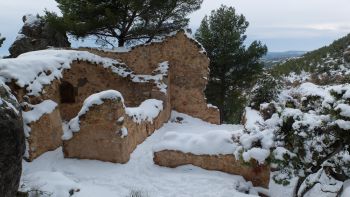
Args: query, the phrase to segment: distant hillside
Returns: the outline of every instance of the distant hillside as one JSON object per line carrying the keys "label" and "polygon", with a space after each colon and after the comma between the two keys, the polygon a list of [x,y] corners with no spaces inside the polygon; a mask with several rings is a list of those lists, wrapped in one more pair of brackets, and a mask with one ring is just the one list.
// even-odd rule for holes
{"label": "distant hillside", "polygon": [[269,60],[274,60],[290,58],[294,57],[298,57],[303,55],[308,52],[304,51],[286,51],[284,52],[269,52],[262,58]]}
{"label": "distant hillside", "polygon": [[305,54],[307,52],[303,51],[287,51],[285,52],[268,52],[262,59],[262,60],[266,67],[271,67],[281,62],[291,58],[296,58],[301,56]]}
{"label": "distant hillside", "polygon": [[312,72],[322,71],[326,71],[342,64],[343,60],[343,53],[350,44],[350,33],[348,35],[335,41],[328,46],[323,47],[319,49],[309,52],[305,54],[301,57],[296,59],[290,59],[283,62],[277,64],[272,68],[272,72],[276,75],[281,75],[288,74],[292,72],[300,73],[301,71]]}

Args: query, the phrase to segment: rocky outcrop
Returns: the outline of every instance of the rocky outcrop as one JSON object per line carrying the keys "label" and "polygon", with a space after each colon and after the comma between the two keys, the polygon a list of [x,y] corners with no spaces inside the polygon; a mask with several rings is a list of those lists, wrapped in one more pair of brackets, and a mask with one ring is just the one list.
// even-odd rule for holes
{"label": "rocky outcrop", "polygon": [[64,32],[60,32],[53,28],[41,18],[39,16],[29,15],[25,15],[22,19],[24,24],[16,40],[9,49],[10,55],[13,58],[18,56],[23,53],[31,51],[46,49],[49,47],[69,47],[70,45],[68,38]]}
{"label": "rocky outcrop", "polygon": [[19,186],[19,183],[22,170],[22,156],[24,152],[25,148],[23,126],[20,109],[19,105],[14,97],[6,86],[0,84],[0,151],[0,193],[2,197],[15,197]]}
{"label": "rocky outcrop", "polygon": [[234,154],[224,155],[196,155],[189,153],[183,153],[179,151],[167,150],[163,150],[165,151],[155,152],[153,160],[154,160],[155,164],[162,166],[174,168],[183,165],[189,165],[189,164],[203,168],[203,169],[220,171],[236,175],[240,175],[244,177],[247,181],[251,181],[254,186],[259,186],[267,188],[269,187],[270,173],[270,167],[266,165],[259,165],[253,161],[248,164],[236,160]]}

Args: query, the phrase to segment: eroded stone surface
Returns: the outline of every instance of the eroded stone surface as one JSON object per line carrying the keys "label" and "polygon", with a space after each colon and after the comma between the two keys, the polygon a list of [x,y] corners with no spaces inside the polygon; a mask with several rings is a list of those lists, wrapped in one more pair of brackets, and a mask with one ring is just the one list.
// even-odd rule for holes
{"label": "eroded stone surface", "polygon": [[25,148],[24,136],[23,127],[23,122],[21,116],[21,111],[18,103],[4,85],[0,85],[0,151],[0,193],[2,197],[11,197],[15,196],[19,186],[19,183],[22,170],[22,158]]}
{"label": "eroded stone surface", "polygon": [[[94,149],[86,151],[82,147],[96,139],[104,138],[100,135],[112,136],[106,129],[113,129],[115,133],[119,128],[112,122],[105,121],[105,117],[110,113],[109,109],[117,106],[110,106],[96,112],[90,112],[86,116],[93,113],[95,117],[82,122],[82,132],[73,136],[71,142],[64,143],[64,147],[67,157],[85,158],[116,162],[126,162],[130,154],[147,136],[151,134],[164,123],[169,120],[171,110],[179,111],[215,124],[220,124],[219,112],[217,108],[207,105],[204,92],[207,81],[209,60],[198,44],[189,38],[182,31],[170,37],[163,42],[137,47],[128,52],[119,53],[85,49],[100,56],[115,59],[127,63],[123,65],[114,65],[128,67],[133,74],[141,76],[153,76],[158,74],[154,71],[159,68],[159,64],[168,61],[169,69],[161,81],[168,87],[163,91],[152,80],[145,82],[136,82],[130,75],[122,76],[114,72],[112,68],[105,68],[101,65],[84,61],[75,61],[70,65],[70,69],[62,70],[62,79],[56,79],[49,85],[45,86],[40,96],[28,96],[26,90],[15,85],[10,86],[16,91],[19,101],[34,105],[40,103],[44,100],[52,100],[58,104],[57,111],[42,118],[30,125],[31,133],[29,140],[29,160],[33,160],[42,154],[60,145],[62,141],[55,137],[62,134],[62,130],[56,129],[59,122],[68,121],[77,115],[83,104],[84,100],[92,94],[106,90],[117,90],[123,95],[126,107],[137,107],[142,102],[148,99],[155,99],[163,101],[164,109],[160,115],[152,122],[142,122],[137,124],[125,115],[125,123],[130,132],[127,138],[118,140],[119,147],[115,146],[114,141],[106,145],[120,150],[117,156],[112,154],[104,149],[105,153],[97,147],[99,154],[93,153]],[[107,132],[96,133],[97,126],[101,130]],[[57,121],[53,121],[51,116],[55,117]],[[45,129],[51,130],[45,133]]]}
{"label": "eroded stone surface", "polygon": [[219,112],[217,108],[208,107],[205,97],[204,91],[206,86],[209,72],[209,65],[210,61],[199,45],[195,41],[188,38],[184,33],[180,31],[175,35],[166,39],[164,42],[156,43],[152,43],[149,45],[135,47],[135,48],[128,52],[122,53],[108,52],[86,49],[101,56],[122,60],[124,62],[138,74],[151,74],[159,62],[168,61],[170,68],[169,74],[170,76],[170,82],[169,84],[172,109],[204,120],[216,124],[220,124]]}
{"label": "eroded stone surface", "polygon": [[[143,141],[157,129],[158,129],[169,119],[170,109],[165,108],[152,122],[146,121],[139,123],[134,122],[126,113],[122,101],[108,100],[102,104],[91,107],[87,113],[80,118],[80,128],[79,132],[73,132],[74,136],[70,139],[65,141],[63,147],[65,157],[85,159],[90,159],[120,163],[124,163],[128,162],[131,154],[138,144],[142,143]],[[127,129],[127,136],[122,136],[122,128]]]}
{"label": "eroded stone surface", "polygon": [[155,164],[162,166],[174,168],[182,165],[186,165],[191,164],[203,168],[203,169],[220,171],[232,174],[239,175],[243,176],[247,181],[251,181],[254,186],[259,186],[263,187],[268,188],[269,184],[270,176],[270,170],[269,166],[259,165],[253,162],[249,165],[236,160],[233,154],[229,155],[220,155],[216,156],[208,155],[196,155],[189,153],[183,153],[178,151],[166,150],[165,151],[155,152],[153,161],[154,160]]}
{"label": "eroded stone surface", "polygon": [[63,134],[62,127],[62,121],[58,107],[52,113],[43,115],[39,120],[29,124],[31,130],[30,135],[27,140],[28,144],[28,148],[26,158],[26,160],[31,161],[47,151],[52,151],[56,149],[62,145],[62,140],[61,138]]}

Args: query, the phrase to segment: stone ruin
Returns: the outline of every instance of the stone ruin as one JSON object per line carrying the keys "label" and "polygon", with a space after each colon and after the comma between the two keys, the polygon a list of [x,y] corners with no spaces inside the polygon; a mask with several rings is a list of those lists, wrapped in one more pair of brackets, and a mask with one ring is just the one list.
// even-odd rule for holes
{"label": "stone ruin", "polygon": [[257,165],[255,161],[252,160],[249,164],[237,160],[233,154],[217,155],[198,155],[190,153],[184,153],[180,151],[172,150],[163,150],[154,153],[154,161],[156,165],[174,168],[184,165],[189,165],[189,164],[200,167],[207,170],[212,170],[224,172],[231,174],[240,175],[246,179],[246,180],[251,181],[254,186],[259,186],[267,188],[269,187],[270,175],[270,167],[267,165]]}
{"label": "stone ruin", "polygon": [[[16,72],[24,72],[22,68],[11,70],[6,80],[16,95],[24,110],[23,114],[27,136],[27,153],[26,158],[30,161],[48,151],[56,149],[62,145],[66,157],[72,157],[124,163],[128,161],[130,154],[140,142],[169,120],[171,110],[182,112],[215,124],[219,124],[219,112],[217,108],[207,105],[205,97],[203,92],[207,82],[209,60],[200,45],[194,40],[188,38],[185,33],[179,32],[168,37],[162,42],[141,46],[122,52],[107,52],[94,49],[82,49],[78,51],[68,50],[48,50],[31,52],[26,54],[37,55],[36,59],[47,58],[51,54],[51,59],[57,58],[66,52],[69,56],[73,56],[69,65],[60,65],[53,69],[46,64],[42,71],[38,71],[36,76],[24,83],[15,77],[26,73],[12,73]],[[61,124],[68,123],[77,116],[82,107],[85,100],[90,96],[106,90],[116,90],[121,93],[123,102],[116,102],[112,100],[91,108],[88,112],[80,117],[80,132],[72,132],[72,137],[62,141],[63,130]],[[158,114],[150,119],[139,114],[132,113],[137,107],[152,99],[162,101]],[[107,136],[100,136],[99,130],[104,131],[110,130],[117,131],[124,127],[128,130],[128,136],[124,138],[115,134],[114,140]],[[27,58],[25,54],[15,59],[9,59],[6,61],[22,61]],[[123,121],[117,122],[111,116],[123,117]],[[37,118],[31,118],[34,112],[40,112]],[[41,83],[41,89],[36,88],[36,83]],[[118,109],[117,115],[115,111],[110,109]],[[58,76],[52,76],[59,72]],[[43,111],[44,107],[48,111]]]}
{"label": "stone ruin", "polygon": [[[182,30],[166,37],[162,42],[156,42],[122,51],[105,51],[87,48],[76,50],[52,50],[37,51],[24,54],[15,59],[7,59],[5,63],[17,65],[17,69],[0,65],[0,76],[14,92],[23,110],[23,118],[26,137],[26,160],[31,161],[46,152],[54,150],[62,146],[65,158],[91,159],[119,163],[126,163],[138,144],[142,143],[146,138],[168,121],[172,110],[192,116],[214,124],[220,124],[219,110],[215,107],[207,104],[204,92],[209,72],[209,60],[204,50],[198,42],[191,38]],[[265,166],[254,168],[246,167],[231,169],[243,165],[234,159],[234,155],[224,156],[220,158],[204,155],[200,158],[189,155],[168,151],[178,159],[172,161],[168,153],[160,152],[155,154],[155,163],[165,166],[172,167],[185,164],[193,164],[207,169],[239,174],[242,169],[248,174],[245,178],[253,181],[254,185],[268,186],[269,174],[269,168]],[[221,167],[209,166],[217,162]],[[27,76],[20,79],[21,74]],[[259,180],[253,177],[260,176]]]}

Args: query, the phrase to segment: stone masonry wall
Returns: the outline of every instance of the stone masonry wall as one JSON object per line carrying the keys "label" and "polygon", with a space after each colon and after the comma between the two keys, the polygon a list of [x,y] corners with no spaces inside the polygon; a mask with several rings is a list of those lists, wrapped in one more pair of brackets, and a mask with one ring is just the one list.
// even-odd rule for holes
{"label": "stone masonry wall", "polygon": [[109,69],[106,69],[101,66],[97,65],[92,65],[86,62],[75,62],[71,67],[71,69],[64,71],[63,76],[63,81],[70,84],[74,87],[75,103],[64,103],[59,101],[62,118],[65,120],[69,120],[77,115],[82,106],[84,100],[89,96],[93,94],[101,91],[110,89],[117,90],[122,93],[125,101],[125,105],[129,107],[135,107],[145,100],[150,98],[154,98],[152,94],[152,89],[158,89],[151,83],[138,83],[132,82],[130,78],[124,78],[114,73]]}
{"label": "stone masonry wall", "polygon": [[[120,140],[126,151],[122,153],[119,159],[110,159],[114,161],[126,162],[127,158],[134,148],[163,123],[167,122],[172,109],[219,125],[219,112],[216,108],[208,107],[205,97],[204,92],[207,81],[209,60],[195,41],[188,38],[182,31],[173,36],[166,38],[164,42],[137,47],[129,52],[123,53],[106,52],[95,50],[88,50],[98,55],[120,60],[125,63],[135,74],[146,75],[154,74],[153,71],[158,68],[160,62],[169,61],[169,74],[163,80],[168,86],[167,95],[160,91],[152,81],[145,83],[134,83],[129,76],[123,78],[108,68],[83,61],[77,61],[73,62],[70,69],[63,71],[61,79],[54,80],[51,84],[44,87],[43,93],[39,96],[26,96],[26,89],[11,86],[17,94],[19,102],[26,102],[34,105],[46,100],[52,100],[58,104],[58,109],[53,113],[44,116],[31,125],[31,135],[28,140],[30,149],[28,160],[32,160],[44,153],[59,147],[62,143],[58,136],[62,136],[62,130],[57,127],[62,121],[68,121],[77,115],[87,97],[95,93],[110,89],[119,91],[123,95],[126,107],[137,107],[143,101],[151,98],[164,101],[164,110],[155,121],[155,125],[145,122],[135,125],[125,116],[125,124],[131,128],[130,137]],[[85,131],[78,135],[76,142],[80,139],[84,142],[80,136],[91,132],[91,139],[100,137],[94,133],[96,121],[107,127],[112,126],[102,118],[105,111],[98,111],[93,124],[88,122]],[[108,160],[109,156],[104,155],[102,159],[86,153],[74,153],[73,149],[79,150],[80,145],[75,145],[78,147],[65,149],[67,157],[90,158]],[[73,147],[72,143],[66,143],[68,147]],[[134,136],[133,131],[138,131]],[[91,131],[87,131],[89,127]]]}
{"label": "stone masonry wall", "polygon": [[[248,165],[236,160],[233,154],[229,155],[220,155],[216,156],[206,155],[196,155],[188,153],[184,153],[177,151],[167,150],[154,153],[154,161],[157,165],[174,168],[182,165],[186,165],[191,164],[203,168],[203,169],[220,171],[232,174],[239,175],[243,176],[247,181],[251,181],[254,186],[260,186],[265,188],[269,188],[270,172],[270,167],[267,165],[260,165],[254,164]],[[255,167],[251,167],[255,165]]]}
{"label": "stone masonry wall", "polygon": [[[58,104],[58,108],[50,114],[46,114],[38,120],[28,125],[31,129],[29,138],[27,139],[28,143],[28,154],[26,158],[30,162],[42,154],[48,151],[54,150],[62,145],[62,121],[68,121],[77,115],[82,106],[85,99],[92,94],[105,90],[112,89],[120,91],[125,99],[125,104],[129,107],[135,107],[145,100],[151,98],[163,100],[169,109],[170,109],[169,99],[162,93],[158,89],[153,83],[133,83],[129,77],[122,77],[99,65],[94,65],[87,62],[74,62],[69,70],[64,70],[62,80],[55,80],[49,85],[44,88],[43,93],[39,96],[26,96],[26,91],[12,84],[12,88],[16,93],[19,102],[27,102],[34,105],[40,103],[45,100],[52,100]],[[73,89],[74,102],[62,102],[62,96],[71,90],[64,89],[63,91],[59,90],[63,82],[71,85]],[[105,121],[97,114],[98,121]],[[167,110],[168,116],[170,116],[170,110]],[[164,118],[164,123],[168,120]],[[94,125],[90,125],[92,130]]]}
{"label": "stone masonry wall", "polygon": [[[157,129],[161,127],[169,118],[170,114],[170,108],[165,108],[152,123],[145,121],[138,123],[134,122],[131,117],[125,114],[125,109],[120,101],[107,101],[101,105],[93,106],[80,120],[80,131],[75,133],[72,139],[64,141],[63,151],[64,149],[64,156],[70,158],[90,159],[120,163],[125,163],[129,161],[130,155],[138,145],[142,142]],[[124,137],[120,134],[123,127],[127,129],[128,135]],[[123,117],[123,121],[116,121],[122,117]]]}
{"label": "stone masonry wall", "polygon": [[63,134],[62,127],[62,120],[60,115],[60,111],[57,107],[52,113],[43,115],[38,121],[34,122],[29,125],[31,129],[30,135],[28,139],[28,151],[27,149],[28,154],[25,159],[31,161],[47,151],[52,151],[56,149],[62,145],[62,141],[61,138]]}
{"label": "stone masonry wall", "polygon": [[169,61],[170,69],[170,93],[172,109],[204,120],[213,123],[218,124],[220,123],[219,112],[216,108],[208,107],[205,97],[204,92],[207,82],[209,71],[209,60],[203,50],[196,41],[190,39],[181,31],[175,35],[167,38],[163,42],[157,43],[152,43],[148,45],[144,45],[133,48],[130,52],[119,53],[98,51],[99,50],[84,49],[101,56],[119,59],[124,62],[138,74],[151,74],[159,62]]}

